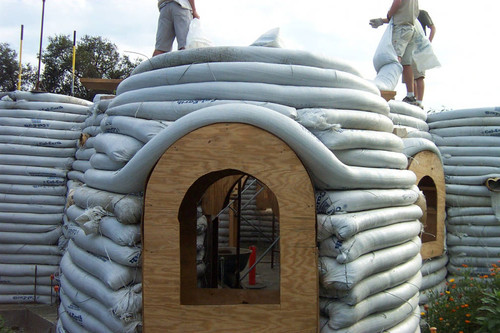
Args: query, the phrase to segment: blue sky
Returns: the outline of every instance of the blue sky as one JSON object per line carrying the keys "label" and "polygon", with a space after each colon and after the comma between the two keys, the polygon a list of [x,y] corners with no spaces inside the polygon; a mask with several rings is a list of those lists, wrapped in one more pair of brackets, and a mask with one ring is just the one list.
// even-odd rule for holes
{"label": "blue sky", "polygon": [[[275,27],[280,27],[283,38],[289,48],[301,49],[350,61],[368,79],[373,79],[376,75],[372,62],[373,55],[385,28],[373,29],[368,25],[369,18],[384,17],[391,4],[392,0],[319,0],[312,2],[289,0],[197,0],[197,6],[205,30],[215,46],[249,45],[263,33]],[[481,0],[473,2],[468,0],[420,0],[420,7],[428,11],[436,24],[437,32],[433,46],[443,67],[427,71],[425,105],[429,108],[463,108],[489,106],[500,106],[499,90],[498,39],[500,27],[497,23],[500,10],[500,0]],[[149,56],[153,53],[158,13],[155,0],[45,0],[44,45],[47,46],[47,37],[62,33],[70,36],[77,30],[77,39],[84,35],[103,36],[118,46],[119,51],[133,57],[141,57],[131,51]],[[20,25],[24,24],[23,62],[29,62],[36,66],[40,35],[42,0],[0,0],[0,42],[7,42],[19,53]],[[406,91],[403,84],[398,84],[396,99],[402,99]]]}

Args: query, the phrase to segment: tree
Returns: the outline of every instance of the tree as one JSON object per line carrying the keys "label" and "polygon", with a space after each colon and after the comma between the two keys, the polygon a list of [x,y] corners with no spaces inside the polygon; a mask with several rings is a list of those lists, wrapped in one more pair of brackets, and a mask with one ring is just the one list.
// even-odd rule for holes
{"label": "tree", "polygon": [[[19,70],[19,63],[17,59],[17,53],[6,43],[0,43],[0,91],[12,91],[17,90]],[[27,90],[34,86],[36,79],[36,73],[30,64],[22,65],[21,88],[23,90]]]}
{"label": "tree", "polygon": [[[122,56],[118,53],[116,45],[105,39],[99,36],[95,37],[86,35],[79,40],[75,60],[75,72],[74,95],[81,98],[92,100],[95,94],[86,90],[80,82],[78,78],[122,79],[128,77],[140,60],[133,62],[126,56]],[[72,68],[73,46],[69,36],[65,35],[57,35],[54,37],[49,37],[49,43],[42,57],[44,67],[42,78],[41,86],[43,90],[55,93],[69,95],[71,94],[72,76]]]}

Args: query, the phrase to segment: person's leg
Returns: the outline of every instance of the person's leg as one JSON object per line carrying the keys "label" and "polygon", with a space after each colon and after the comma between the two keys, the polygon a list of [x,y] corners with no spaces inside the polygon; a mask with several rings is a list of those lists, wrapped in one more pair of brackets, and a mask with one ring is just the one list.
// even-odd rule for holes
{"label": "person's leg", "polygon": [[173,42],[175,37],[175,33],[172,15],[172,6],[175,2],[170,2],[161,8],[158,23],[155,48],[153,56],[171,51]]}
{"label": "person's leg", "polygon": [[413,82],[414,80],[413,73],[411,65],[403,65],[403,80],[405,83],[407,89],[407,93],[413,93],[414,96],[414,86]]}
{"label": "person's leg", "polygon": [[178,46],[178,50],[182,50],[185,49],[187,40],[187,35],[189,31],[189,27],[191,22],[193,18],[192,13],[190,10],[183,8],[178,4],[173,11],[173,20],[174,28]]}
{"label": "person's leg", "polygon": [[423,102],[425,86],[424,77],[420,77],[415,80],[416,92],[417,100],[421,102],[422,100]]}

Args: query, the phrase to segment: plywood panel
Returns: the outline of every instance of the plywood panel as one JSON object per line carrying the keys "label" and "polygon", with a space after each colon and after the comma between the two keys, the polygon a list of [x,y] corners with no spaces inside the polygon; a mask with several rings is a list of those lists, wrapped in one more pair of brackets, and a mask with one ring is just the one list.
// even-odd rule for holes
{"label": "plywood panel", "polygon": [[[441,161],[437,155],[430,151],[421,151],[410,159],[410,164],[408,168],[416,174],[417,178],[417,184],[426,196],[426,200],[427,206],[425,211],[426,215],[425,221],[427,225],[426,230],[430,231],[429,233],[434,235],[424,236],[421,252],[422,258],[425,259],[436,257],[442,255],[444,248],[445,235],[444,232],[445,210],[445,186],[444,173]],[[431,239],[429,242],[427,239]]]}
{"label": "plywood panel", "polygon": [[[318,280],[314,193],[310,179],[302,164],[295,154],[284,142],[267,132],[250,125],[234,123],[221,123],[212,125],[195,130],[179,140],[167,150],[158,162],[150,177],[145,194],[143,269],[143,322],[145,332],[314,332],[318,330]],[[208,187],[220,178],[242,173],[251,175],[266,185],[276,195],[280,216],[280,281],[279,304],[234,304],[212,305],[187,305],[182,302],[183,287],[196,288],[193,274],[194,264],[190,262],[181,262],[181,252],[192,258],[194,249],[192,236],[182,231],[194,221],[191,210],[197,203],[184,201],[185,195],[192,201],[199,199]],[[199,291],[216,289],[190,289]]]}

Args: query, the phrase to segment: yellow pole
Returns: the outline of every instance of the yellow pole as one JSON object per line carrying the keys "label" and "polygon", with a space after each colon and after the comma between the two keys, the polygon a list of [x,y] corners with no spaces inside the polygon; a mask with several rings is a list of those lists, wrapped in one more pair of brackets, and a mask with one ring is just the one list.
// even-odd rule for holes
{"label": "yellow pole", "polygon": [[23,33],[24,27],[25,26],[21,25],[21,31],[20,42],[19,61],[19,66],[18,83],[17,90],[21,90],[22,71],[22,51],[23,37]]}
{"label": "yellow pole", "polygon": [[76,31],[74,31],[73,48],[72,67],[72,82],[71,91],[71,95],[74,96],[74,90],[75,72],[76,54]]}

